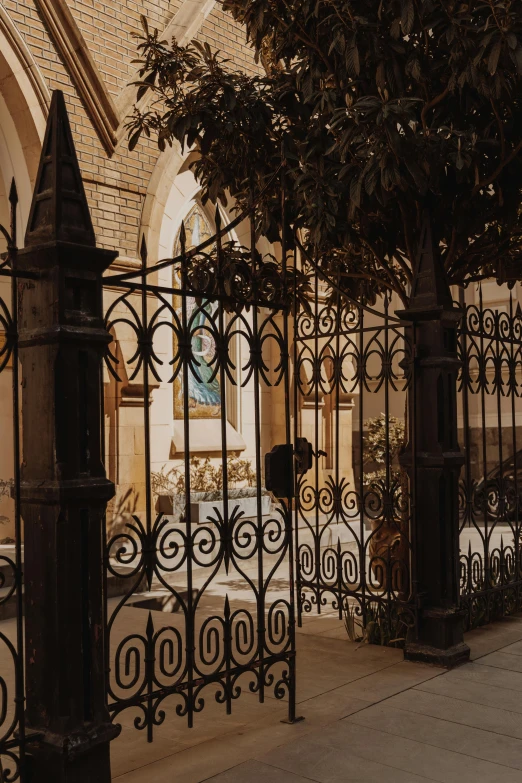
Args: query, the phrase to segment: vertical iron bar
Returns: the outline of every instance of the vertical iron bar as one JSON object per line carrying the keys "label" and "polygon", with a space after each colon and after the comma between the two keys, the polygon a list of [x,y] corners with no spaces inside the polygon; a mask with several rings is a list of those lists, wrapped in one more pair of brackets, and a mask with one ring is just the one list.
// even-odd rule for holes
{"label": "vertical iron bar", "polygon": [[[516,376],[516,364],[514,351],[516,330],[515,329],[515,317],[513,311],[513,299],[512,292],[510,292],[509,322],[510,324],[510,375],[509,392],[511,404],[513,469],[514,477],[514,511],[515,515],[514,544],[514,557],[515,557],[513,578],[516,583],[520,581],[520,542],[518,477],[517,472],[517,446],[516,423],[516,413],[515,404],[517,383]],[[515,588],[517,596],[516,609],[520,609],[519,598],[520,594],[519,589]]]}
{"label": "vertical iron bar", "polygon": [[412,343],[410,347],[411,355],[411,385],[407,391],[411,396],[411,406],[406,407],[410,412],[410,420],[409,425],[410,431],[408,441],[411,445],[412,465],[409,477],[410,489],[409,539],[410,543],[409,559],[410,573],[410,596],[414,603],[414,638],[417,639],[418,633],[418,611],[420,602],[416,552],[417,552],[417,525],[416,521],[417,505],[417,461],[414,456],[417,452],[418,445],[417,440],[417,400],[416,393],[417,373],[415,357],[415,348],[417,344],[416,325],[414,321],[409,325]]}
{"label": "vertical iron bar", "polygon": [[359,319],[359,365],[358,369],[359,383],[359,431],[358,435],[359,447],[359,467],[360,471],[359,480],[360,535],[359,551],[360,569],[360,583],[362,624],[363,630],[366,626],[367,620],[366,594],[367,590],[367,571],[366,560],[369,549],[370,538],[365,542],[365,526],[364,515],[365,503],[364,480],[364,422],[363,418],[364,412],[365,367],[364,328],[364,309],[361,305],[358,309]]}
{"label": "vertical iron bar", "polygon": [[[391,370],[389,364],[390,359],[389,354],[389,295],[386,291],[384,305],[384,355],[383,359],[385,420],[385,492],[384,517],[381,525],[389,525],[392,530],[395,521],[393,517],[394,513],[392,497],[392,483],[390,459],[390,433],[389,418],[390,414],[389,391],[389,374]],[[391,633],[392,614],[391,610],[392,602],[392,556],[391,547],[388,542],[385,566],[387,599],[386,604],[386,617],[388,629]],[[402,542],[399,538],[399,553],[401,549]],[[391,518],[385,518],[391,514]],[[381,611],[378,616],[381,617]]]}
{"label": "vertical iron bar", "polygon": [[[339,292],[336,292],[335,321],[333,368],[333,377],[334,389],[330,389],[330,395],[335,394],[335,408],[334,419],[335,425],[332,435],[335,444],[334,449],[334,481],[335,487],[334,500],[334,514],[337,528],[338,541],[340,545],[339,523],[341,514],[342,494],[340,486],[340,427],[340,396],[341,376],[340,347],[341,313],[343,305]],[[341,544],[339,550],[337,563],[338,575],[338,597],[339,619],[343,619],[343,580]],[[341,529],[345,529],[344,521]],[[337,502],[335,495],[337,493]]]}
{"label": "vertical iron bar", "polygon": [[480,387],[482,442],[482,467],[484,495],[483,500],[484,534],[483,542],[484,556],[483,569],[484,567],[484,584],[482,589],[485,591],[484,599],[486,604],[486,622],[489,622],[490,608],[490,595],[489,590],[491,586],[490,579],[489,542],[488,502],[487,485],[487,452],[485,407],[486,403],[485,397],[487,384],[487,368],[486,355],[484,345],[484,318],[482,290],[479,286],[479,310],[480,316],[479,320],[480,336]]}
{"label": "vertical iron bar", "polygon": [[14,178],[13,178],[9,195],[10,207],[10,241],[8,251],[11,264],[11,313],[13,334],[12,335],[12,389],[13,423],[14,493],[15,549],[15,561],[16,569],[14,577],[16,584],[16,627],[17,647],[15,700],[19,737],[19,750],[20,778],[24,782],[26,769],[25,758],[25,717],[24,713],[25,693],[23,660],[24,638],[23,611],[23,573],[22,550],[22,529],[20,509],[20,440],[19,399],[19,363],[18,340],[18,283],[16,275],[17,239],[17,229],[16,216],[18,197]]}
{"label": "vertical iron bar", "polygon": [[[227,427],[226,371],[225,364],[228,360],[228,343],[225,339],[225,331],[224,310],[222,297],[225,293],[222,264],[221,229],[221,218],[218,204],[215,211],[216,242],[217,278],[219,296],[218,301],[218,338],[217,343],[219,347],[218,354],[221,401],[220,411],[221,427],[221,449],[223,501],[223,537],[222,546],[225,553],[225,562],[227,576],[229,569],[229,553],[232,547],[233,533],[233,526],[230,519],[228,497]],[[226,638],[224,643],[226,679],[226,712],[230,715],[232,706],[231,677],[230,672],[232,661],[231,638]],[[229,623],[226,623],[226,635],[230,637],[230,630]]]}
{"label": "vertical iron bar", "polygon": [[[504,519],[499,519],[499,513],[505,514],[505,491],[503,479],[502,408],[502,348],[500,340],[500,314],[498,310],[495,313],[494,325],[495,331],[495,362],[494,367],[496,387],[497,426],[498,432],[498,461],[500,473],[498,481],[498,500],[499,506],[493,522],[492,534],[500,523],[500,528]],[[499,571],[499,577],[500,597],[502,608],[501,616],[504,616],[505,596],[504,589],[504,548],[503,537],[499,545],[500,556]]]}
{"label": "vertical iron bar", "polygon": [[[469,398],[469,366],[467,337],[468,321],[464,291],[460,289],[460,304],[464,312],[460,333],[462,361],[462,404],[465,469],[465,504],[464,517],[459,532],[459,550],[460,548],[460,537],[467,521],[470,531],[473,514],[473,502],[471,466],[471,444]],[[471,594],[471,563],[468,557],[467,566],[467,575],[466,593]],[[469,604],[467,608],[469,613]]]}
{"label": "vertical iron bar", "polygon": [[[320,322],[319,299],[319,277],[315,271],[314,322],[314,357],[312,379],[314,386],[314,449],[315,453],[314,470],[315,486],[314,490],[315,524],[314,547],[317,614],[321,613],[322,582],[321,577],[321,559],[320,555],[322,534],[320,522],[319,462],[321,458],[319,453],[322,449],[322,444],[319,439],[319,391],[322,369],[320,360],[318,335]],[[318,259],[316,252],[315,257],[316,267]]]}
{"label": "vertical iron bar", "polygon": [[[296,718],[296,670],[295,605],[294,568],[293,535],[292,527],[293,507],[292,498],[288,497],[284,512],[286,547],[288,553],[289,569],[289,600],[290,604],[289,621],[289,722],[294,722]],[[284,375],[283,379],[285,404],[285,437],[287,446],[291,445],[291,439],[289,367],[288,288],[287,264],[286,187],[285,166],[283,165],[281,177],[281,193],[282,235],[281,239],[282,253],[283,301],[287,306],[283,312],[283,334],[282,359],[284,363]],[[294,477],[294,492],[296,482]]]}
{"label": "vertical iron bar", "polygon": [[[294,280],[293,303],[293,407],[294,443],[296,443],[300,430],[300,416],[299,403],[301,399],[299,392],[299,376],[300,370],[298,366],[299,354],[298,350],[300,319],[298,314],[297,285],[298,262],[297,257],[298,251],[297,244],[294,240]],[[295,557],[297,604],[297,626],[302,627],[302,601],[301,570],[299,546],[299,525],[300,503],[300,488],[302,479],[296,482],[297,489],[294,507],[295,542]]]}
{"label": "vertical iron bar", "polygon": [[[265,638],[266,632],[265,621],[266,587],[264,583],[263,543],[264,535],[262,509],[261,480],[262,471],[261,466],[261,429],[260,406],[260,377],[259,368],[262,360],[258,318],[258,305],[253,305],[252,310],[252,327],[253,333],[249,349],[254,353],[253,362],[255,441],[256,478],[257,530],[258,583],[257,610],[258,655],[259,665],[259,701],[263,704],[265,697]],[[254,301],[258,301],[255,210],[254,184],[251,180],[250,185],[251,213],[250,218],[250,252],[252,271],[253,289],[252,293]]]}
{"label": "vertical iron bar", "polygon": [[183,391],[184,462],[185,484],[185,509],[187,557],[187,601],[186,634],[187,692],[187,705],[188,727],[193,728],[194,702],[194,666],[195,644],[195,623],[192,586],[193,582],[193,552],[191,506],[190,451],[189,362],[192,350],[192,339],[188,322],[187,305],[187,293],[189,289],[189,283],[186,252],[186,237],[184,223],[182,223],[180,233],[181,269],[182,329],[184,345],[182,351]]}
{"label": "vertical iron bar", "polygon": [[[147,548],[151,546],[152,537],[151,498],[151,490],[150,475],[151,471],[150,448],[150,420],[149,397],[150,392],[149,377],[149,362],[152,356],[148,324],[147,289],[147,262],[148,254],[146,242],[143,234],[140,248],[142,289],[141,294],[141,309],[143,342],[142,347],[143,392],[144,414],[144,463],[145,497],[146,507],[145,511]],[[151,635],[152,617],[149,611],[149,618],[147,626],[148,640],[145,665],[147,685],[147,740],[150,744],[153,740],[153,711],[154,667],[155,663]],[[146,571],[149,579],[152,580],[153,568],[150,560],[156,554],[149,550],[145,555]],[[147,587],[151,590],[151,581]]]}

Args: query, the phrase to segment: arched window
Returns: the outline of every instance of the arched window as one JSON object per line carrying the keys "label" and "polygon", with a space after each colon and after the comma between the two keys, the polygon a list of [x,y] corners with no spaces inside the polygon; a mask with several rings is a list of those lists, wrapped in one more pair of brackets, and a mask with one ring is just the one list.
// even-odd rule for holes
{"label": "arched window", "polygon": [[[222,399],[219,375],[215,373],[214,359],[216,347],[212,334],[216,317],[217,303],[205,299],[197,302],[194,297],[187,297],[187,313],[188,323],[192,333],[192,352],[198,363],[194,368],[189,369],[188,387],[189,407],[189,419],[215,419],[220,417]],[[209,221],[200,205],[196,203],[189,212],[184,221],[187,251],[211,238],[214,232]],[[173,387],[174,419],[184,419],[183,380],[181,373],[174,382]],[[182,304],[180,296],[174,296],[174,306],[180,317]],[[178,256],[181,250],[178,232],[173,255]],[[176,277],[178,270],[174,270],[173,287],[178,287],[180,282]]]}

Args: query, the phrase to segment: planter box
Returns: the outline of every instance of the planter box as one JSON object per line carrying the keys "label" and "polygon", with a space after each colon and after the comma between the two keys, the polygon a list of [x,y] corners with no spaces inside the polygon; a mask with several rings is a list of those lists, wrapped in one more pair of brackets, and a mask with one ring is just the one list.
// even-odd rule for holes
{"label": "planter box", "polygon": [[[214,491],[212,492],[197,492],[191,493],[191,502],[190,507],[192,524],[204,524],[216,518],[218,514],[223,518],[224,512],[223,491]],[[252,519],[257,517],[257,493],[255,488],[229,489],[228,496],[228,507],[229,517],[235,509],[237,513],[242,513],[242,518]],[[157,511],[174,517],[176,522],[180,520],[185,506],[185,498],[181,495],[159,495],[156,507]],[[269,515],[271,510],[271,496],[263,491],[261,498],[261,513],[263,517]]]}

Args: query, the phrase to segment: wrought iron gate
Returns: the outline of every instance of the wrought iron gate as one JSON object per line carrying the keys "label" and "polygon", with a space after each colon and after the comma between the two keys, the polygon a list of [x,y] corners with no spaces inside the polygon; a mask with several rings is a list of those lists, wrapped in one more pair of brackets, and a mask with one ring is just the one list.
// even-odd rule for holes
{"label": "wrought iron gate", "polygon": [[411,563],[412,559],[411,528],[412,500],[408,478],[398,461],[399,453],[406,448],[409,434],[406,412],[407,393],[412,383],[412,351],[409,325],[393,315],[388,295],[377,302],[376,308],[362,306],[324,282],[324,276],[308,264],[314,293],[309,311],[303,310],[297,315],[293,360],[295,371],[295,437],[306,437],[313,445],[313,470],[299,478],[295,516],[299,620],[305,613],[334,611],[345,621],[349,635],[382,644],[401,644],[415,619],[412,597]]}
{"label": "wrought iron gate", "polygon": [[[457,491],[460,487],[461,601],[471,627],[522,609],[520,398],[522,394],[522,311],[512,296],[505,310],[468,302],[457,336],[461,311],[454,307],[425,219],[409,309],[398,316],[388,296],[372,308],[353,301],[303,253],[300,271],[289,257],[284,236],[280,261],[257,253],[253,214],[222,227],[219,209],[207,240],[190,243],[182,224],[176,256],[151,265],[143,242],[140,268],[123,273],[108,270],[117,253],[97,248],[62,94],[54,93],[24,249],[16,250],[16,188],[10,188],[11,227],[0,227],[7,249],[0,260],[0,374],[2,413],[13,422],[12,475],[0,475],[0,500],[11,503],[14,537],[0,548],[0,781],[28,781],[31,767],[39,780],[110,779],[109,743],[120,731],[114,724],[126,712],[151,741],[170,710],[191,726],[212,697],[229,713],[243,690],[288,700],[289,721],[296,720],[296,615],[332,610],[345,619],[350,635],[378,643],[401,644],[407,635],[406,656],[452,665],[466,659],[458,588]],[[246,217],[251,217],[249,250],[231,240],[231,231]],[[156,430],[165,419],[173,424],[167,451]],[[101,524],[115,482],[119,491]],[[239,406],[248,397],[250,417]]]}
{"label": "wrought iron gate", "polygon": [[[215,217],[215,235],[195,249],[187,246],[186,226],[181,227],[178,257],[148,267],[146,246],[142,246],[142,271],[105,277],[106,298],[112,299],[106,314],[106,328],[126,349],[106,355],[111,378],[108,396],[121,404],[131,394],[131,409],[143,417],[142,500],[134,498],[142,512],[127,513],[123,526],[108,537],[107,564],[109,577],[123,585],[124,595],[111,603],[108,620],[110,636],[110,711],[115,719],[132,707],[137,729],[146,729],[150,741],[169,707],[192,727],[196,714],[203,710],[206,698],[215,698],[229,712],[245,687],[263,700],[268,689],[278,700],[288,696],[290,721],[295,718],[295,636],[291,483],[286,497],[276,500],[264,490],[262,465],[268,441],[263,437],[267,406],[278,406],[281,443],[290,445],[290,387],[288,345],[289,316],[286,260],[279,266],[259,256],[252,233],[252,251],[223,249],[230,226],[222,229],[218,210]],[[153,387],[165,406],[174,405],[173,460],[165,467],[154,463],[153,421],[150,395]],[[251,434],[247,460],[236,459],[237,433],[230,419],[239,390],[251,397],[251,419],[243,422],[243,431]],[[233,485],[238,469],[242,479],[239,489]],[[201,450],[215,453],[207,459],[197,456]],[[167,617],[153,610],[173,609]],[[200,403],[206,418],[196,417]],[[208,476],[215,484],[209,492]]]}

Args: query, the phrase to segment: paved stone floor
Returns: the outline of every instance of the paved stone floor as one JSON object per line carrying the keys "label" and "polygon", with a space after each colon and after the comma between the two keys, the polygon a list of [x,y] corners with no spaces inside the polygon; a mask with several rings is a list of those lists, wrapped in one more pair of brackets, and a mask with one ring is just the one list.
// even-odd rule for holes
{"label": "paved stone floor", "polygon": [[298,690],[299,712],[306,719],[294,725],[283,724],[285,705],[270,697],[262,706],[252,694],[244,693],[234,705],[234,713],[227,718],[222,707],[209,701],[191,731],[184,727],[182,720],[169,711],[152,744],[132,725],[134,716],[122,714],[123,734],[112,744],[113,778],[118,783],[197,783],[208,780],[214,783],[345,783],[411,783],[430,780],[445,783],[522,783],[522,617],[513,617],[466,635],[472,651],[472,662],[449,673],[427,665],[403,662],[401,651],[349,642],[341,622],[331,615],[307,618],[298,635]]}

